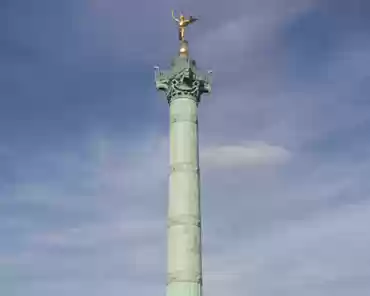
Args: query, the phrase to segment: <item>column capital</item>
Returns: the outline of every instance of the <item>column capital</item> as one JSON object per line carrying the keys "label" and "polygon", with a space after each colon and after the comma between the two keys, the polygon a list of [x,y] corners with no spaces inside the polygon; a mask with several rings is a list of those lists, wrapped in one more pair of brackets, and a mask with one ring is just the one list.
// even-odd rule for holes
{"label": "column capital", "polygon": [[197,70],[195,60],[188,57],[179,55],[173,59],[170,70],[160,71],[159,67],[155,67],[155,79],[156,89],[164,92],[169,104],[177,98],[182,98],[187,97],[194,100],[199,104],[202,94],[209,94],[211,91],[211,83],[212,73],[210,70],[205,74]]}

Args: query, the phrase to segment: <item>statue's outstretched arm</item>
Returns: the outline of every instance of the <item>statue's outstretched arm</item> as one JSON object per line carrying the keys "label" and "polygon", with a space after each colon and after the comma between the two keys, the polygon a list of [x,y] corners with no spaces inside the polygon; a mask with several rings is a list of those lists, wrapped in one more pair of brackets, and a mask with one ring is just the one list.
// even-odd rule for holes
{"label": "statue's outstretched arm", "polygon": [[174,10],[172,10],[172,17],[176,22],[180,22],[179,21],[174,15]]}
{"label": "statue's outstretched arm", "polygon": [[192,23],[198,20],[199,19],[191,16],[190,17],[189,22]]}
{"label": "statue's outstretched arm", "polygon": [[188,26],[188,25],[193,23],[194,22],[198,20],[197,18],[190,17],[190,18],[184,21],[184,26]]}

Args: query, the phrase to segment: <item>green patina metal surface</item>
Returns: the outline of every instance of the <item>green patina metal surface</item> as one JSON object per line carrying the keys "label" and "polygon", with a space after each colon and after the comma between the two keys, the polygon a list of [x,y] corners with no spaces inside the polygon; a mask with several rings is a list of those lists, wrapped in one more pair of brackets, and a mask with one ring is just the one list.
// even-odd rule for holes
{"label": "green patina metal surface", "polygon": [[[197,70],[195,61],[188,56],[187,41],[180,41],[180,54],[173,59],[170,70],[165,71],[155,70],[155,81],[157,89],[164,92],[170,107],[170,167],[168,217],[167,270],[167,296],[202,296],[202,256],[201,233],[200,188],[198,140],[198,117],[197,110],[202,94],[210,93],[211,89],[210,73],[202,74]],[[186,49],[186,53],[182,54],[184,48]]]}

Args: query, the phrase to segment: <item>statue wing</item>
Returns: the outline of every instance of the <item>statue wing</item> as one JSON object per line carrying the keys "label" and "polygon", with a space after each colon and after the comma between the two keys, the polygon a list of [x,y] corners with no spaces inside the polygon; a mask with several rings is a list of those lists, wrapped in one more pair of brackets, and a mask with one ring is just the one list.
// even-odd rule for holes
{"label": "statue wing", "polygon": [[172,17],[176,22],[180,22],[179,21],[174,15],[174,10],[172,10]]}

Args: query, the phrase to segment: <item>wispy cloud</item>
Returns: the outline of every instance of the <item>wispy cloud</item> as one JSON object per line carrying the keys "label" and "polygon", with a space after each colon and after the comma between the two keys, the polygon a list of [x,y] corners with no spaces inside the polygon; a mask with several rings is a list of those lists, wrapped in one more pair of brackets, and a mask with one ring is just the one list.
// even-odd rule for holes
{"label": "wispy cloud", "polygon": [[256,142],[254,143],[246,143],[239,145],[230,145],[211,147],[202,150],[201,155],[201,159],[202,165],[212,168],[239,167],[252,167],[260,165],[274,165],[284,163],[290,159],[290,152],[282,147],[271,145],[261,142]]}
{"label": "wispy cloud", "polygon": [[[315,216],[305,221],[297,221],[293,224],[280,227],[272,234],[248,241],[236,241],[232,252],[224,254],[214,261],[209,260],[213,270],[218,269],[219,276],[213,282],[211,273],[208,285],[215,288],[209,291],[217,293],[220,287],[224,291],[230,290],[237,294],[245,292],[254,293],[260,295],[268,295],[272,293],[291,294],[298,293],[320,295],[326,295],[330,293],[337,293],[341,295],[347,295],[352,290],[364,295],[369,288],[365,279],[369,276],[370,271],[366,263],[367,259],[360,250],[369,243],[366,228],[369,208],[367,203],[356,206],[344,207],[320,216]],[[223,283],[222,274],[226,274],[226,279]],[[358,256],[359,252],[363,255]]]}

